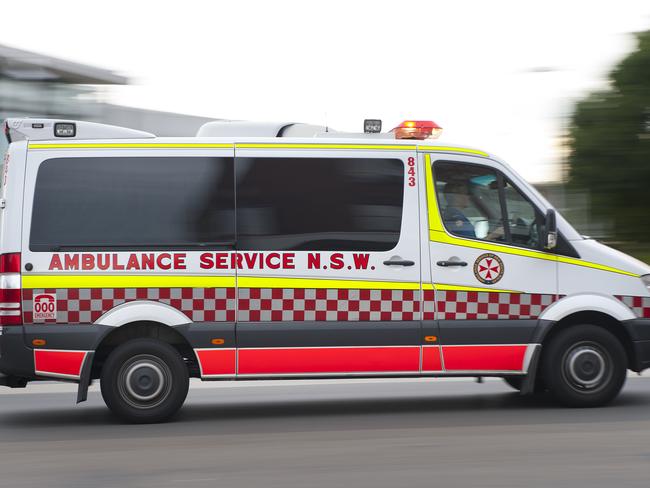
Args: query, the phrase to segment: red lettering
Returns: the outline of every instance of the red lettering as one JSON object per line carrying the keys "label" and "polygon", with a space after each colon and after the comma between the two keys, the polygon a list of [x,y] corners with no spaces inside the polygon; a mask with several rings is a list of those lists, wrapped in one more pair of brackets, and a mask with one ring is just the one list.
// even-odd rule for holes
{"label": "red lettering", "polygon": [[330,256],[330,265],[331,269],[338,270],[343,268],[344,266],[343,255],[342,253],[335,253]]}
{"label": "red lettering", "polygon": [[210,269],[214,266],[214,262],[212,258],[212,254],[210,253],[204,253],[200,255],[200,268],[203,269]]}
{"label": "red lettering", "polygon": [[172,258],[170,254],[168,253],[163,253],[159,255],[158,255],[156,260],[158,268],[162,269],[163,270],[169,270],[171,267],[171,262]]}
{"label": "red lettering", "polygon": [[[258,257],[258,253],[243,253],[243,258],[246,264],[246,269],[254,269]],[[262,261],[260,256],[260,267],[263,267]]]}
{"label": "red lettering", "polygon": [[[281,258],[279,253],[270,253],[267,258],[266,260],[268,268],[273,269],[279,269],[281,264]],[[277,258],[277,262],[275,264],[272,260]]]}
{"label": "red lettering", "polygon": [[148,254],[142,254],[141,259],[141,266],[142,270],[154,270],[155,268],[155,260],[153,252]]}
{"label": "red lettering", "polygon": [[100,254],[98,255],[97,256],[97,265],[98,269],[103,270],[108,270],[110,266],[110,256],[107,254]]}
{"label": "red lettering", "polygon": [[124,265],[120,264],[119,261],[118,254],[114,253],[112,255],[113,265],[113,269],[116,270],[124,270]]}
{"label": "red lettering", "polygon": [[70,255],[66,254],[64,258],[65,265],[65,269],[68,270],[78,270],[79,268],[79,256],[78,254]]}
{"label": "red lettering", "polygon": [[84,270],[91,270],[94,268],[95,264],[95,260],[93,255],[91,254],[82,254],[81,258],[82,268]]}
{"label": "red lettering", "polygon": [[127,270],[139,270],[140,268],[140,264],[138,259],[136,255],[132,253],[129,257],[126,267]]}
{"label": "red lettering", "polygon": [[242,269],[242,254],[240,253],[232,253],[231,256],[231,269]]}
{"label": "red lettering", "polygon": [[228,269],[228,264],[227,260],[228,254],[224,252],[225,253],[216,253],[215,256],[215,268],[218,269]]}
{"label": "red lettering", "polygon": [[295,269],[294,259],[296,254],[292,253],[286,253],[284,254],[283,255],[283,269]]}
{"label": "red lettering", "polygon": [[307,265],[308,269],[320,269],[321,263],[321,258],[320,254],[316,253],[309,253],[307,256]]}
{"label": "red lettering", "polygon": [[364,269],[364,270],[368,268],[369,258],[369,254],[353,254],[353,257],[355,269]]}
{"label": "red lettering", "polygon": [[186,258],[186,254],[182,253],[177,253],[179,254],[174,254],[174,269],[183,270],[187,269],[186,268],[185,259]]}
{"label": "red lettering", "polygon": [[49,270],[61,270],[63,269],[60,257],[56,254],[52,256],[51,261],[49,266]]}

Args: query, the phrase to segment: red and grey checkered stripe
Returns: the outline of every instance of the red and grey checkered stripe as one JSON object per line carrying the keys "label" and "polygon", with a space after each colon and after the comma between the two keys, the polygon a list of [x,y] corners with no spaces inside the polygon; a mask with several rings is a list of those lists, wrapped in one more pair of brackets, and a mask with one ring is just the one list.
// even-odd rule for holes
{"label": "red and grey checkered stripe", "polygon": [[248,322],[287,321],[411,321],[420,319],[420,292],[416,290],[323,289],[251,288],[239,288],[238,293],[238,320]]}
{"label": "red and grey checkered stripe", "polygon": [[630,296],[616,296],[616,298],[620,300],[630,308],[637,317],[642,318],[650,318],[650,297]]}
{"label": "red and grey checkered stripe", "polygon": [[[420,320],[421,313],[424,320],[501,319],[535,319],[556,299],[556,295],[467,291],[399,290],[257,288],[178,288],[106,288],[102,289],[23,289],[24,323],[92,323],[116,306],[134,300],[151,300],[167,304],[181,311],[193,322],[232,322],[236,319],[246,322],[295,321],[407,321]],[[57,298],[57,320],[33,320],[33,297],[42,293],[55,294]],[[633,308],[639,316],[650,317],[650,299],[639,297],[618,297]]]}
{"label": "red and grey checkered stripe", "polygon": [[[100,288],[96,289],[23,289],[23,296],[24,323],[63,323],[68,324],[93,323],[105,313],[117,306],[127,302],[139,300],[149,300],[164,303],[177,309],[186,315],[190,321],[196,322],[211,321],[209,322],[234,321],[236,312],[235,288]],[[55,294],[57,299],[57,320],[33,320],[33,297],[42,293]]]}
{"label": "red and grey checkered stripe", "polygon": [[497,292],[456,291],[439,290],[435,292],[437,312],[437,318],[441,320],[485,319],[500,320],[534,319],[540,316],[543,310],[553,303],[557,299],[555,294],[546,294],[511,293]]}

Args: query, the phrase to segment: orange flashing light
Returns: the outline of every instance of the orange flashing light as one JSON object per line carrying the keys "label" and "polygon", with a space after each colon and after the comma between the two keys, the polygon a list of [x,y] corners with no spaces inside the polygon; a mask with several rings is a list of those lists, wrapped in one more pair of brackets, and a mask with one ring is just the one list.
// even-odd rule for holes
{"label": "orange flashing light", "polygon": [[441,127],[433,121],[420,121],[408,120],[403,122],[393,130],[396,139],[413,139],[422,140],[430,138],[438,138],[442,131],[442,127]]}

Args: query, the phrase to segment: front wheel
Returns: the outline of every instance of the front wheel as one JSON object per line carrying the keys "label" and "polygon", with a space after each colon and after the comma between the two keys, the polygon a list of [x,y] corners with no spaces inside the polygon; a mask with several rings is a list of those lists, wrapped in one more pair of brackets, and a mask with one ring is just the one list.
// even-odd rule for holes
{"label": "front wheel", "polygon": [[108,408],[124,420],[134,423],[151,423],[165,421],[175,414],[183,404],[189,388],[189,374],[181,356],[173,347],[166,343],[151,339],[135,339],[118,346],[109,356],[102,369],[101,378],[101,393]]}
{"label": "front wheel", "polygon": [[542,369],[545,382],[553,396],[561,403],[573,407],[592,407],[601,406],[613,400],[619,393],[626,379],[627,359],[625,351],[619,340],[607,330],[593,325],[577,325],[561,331],[548,345],[542,359]]}

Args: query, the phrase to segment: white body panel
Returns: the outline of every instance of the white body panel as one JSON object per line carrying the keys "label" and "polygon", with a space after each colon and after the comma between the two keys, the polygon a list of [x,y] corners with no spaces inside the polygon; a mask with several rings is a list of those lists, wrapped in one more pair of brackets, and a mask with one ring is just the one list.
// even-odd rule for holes
{"label": "white body panel", "polygon": [[125,303],[114,308],[98,319],[94,324],[116,327],[135,322],[142,321],[156,322],[164,325],[171,326],[186,324],[191,322],[188,317],[176,309],[168,305],[158,302],[141,300],[132,302]]}
{"label": "white body panel", "polygon": [[580,312],[599,312],[610,316],[619,321],[635,319],[636,317],[633,312],[625,304],[609,295],[592,293],[582,293],[580,294],[567,296],[549,306],[541,315],[539,319],[553,321],[558,321],[572,314]]}

